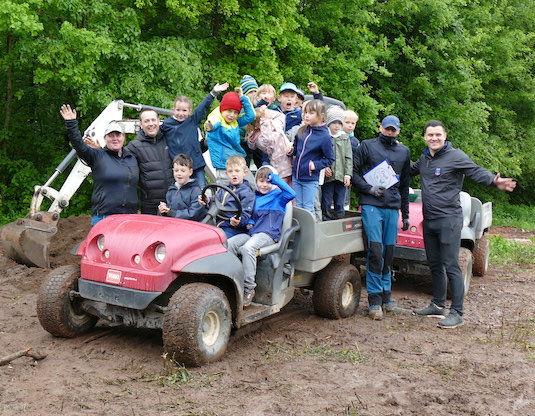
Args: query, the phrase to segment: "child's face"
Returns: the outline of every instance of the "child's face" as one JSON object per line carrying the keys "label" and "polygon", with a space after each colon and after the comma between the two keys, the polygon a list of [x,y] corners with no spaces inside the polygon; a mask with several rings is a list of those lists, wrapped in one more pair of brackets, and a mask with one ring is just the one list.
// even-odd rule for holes
{"label": "child's face", "polygon": [[173,175],[175,180],[179,185],[183,185],[188,182],[193,172],[193,169],[184,165],[180,165],[175,163],[173,166]]}
{"label": "child's face", "polygon": [[227,167],[226,172],[227,176],[229,180],[232,185],[238,185],[242,183],[247,172],[247,169],[244,169],[242,166],[238,165],[231,165]]}
{"label": "child's face", "polygon": [[287,90],[288,91],[283,91],[279,96],[278,98],[281,105],[282,110],[286,112],[294,109],[297,97],[297,93],[293,91]]}
{"label": "child's face", "polygon": [[348,134],[352,133],[355,129],[356,128],[357,120],[355,117],[346,117],[344,120],[343,124],[343,128],[344,132]]}
{"label": "child's face", "polygon": [[251,102],[251,103],[255,103],[257,100],[257,90],[254,89],[249,91],[245,94],[248,97]]}
{"label": "child's face", "polygon": [[182,122],[190,116],[191,116],[192,112],[192,111],[188,103],[179,101],[175,105],[173,109],[173,115],[175,119],[181,122]]}
{"label": "child's face", "polygon": [[262,178],[264,179],[257,179],[256,182],[257,189],[260,193],[265,194],[269,193],[272,189],[272,185],[273,186],[270,182],[268,182],[266,178]]}
{"label": "child's face", "polygon": [[271,91],[267,90],[263,90],[265,91],[261,91],[258,95],[258,99],[259,98],[271,104],[275,101],[275,94]]}
{"label": "child's face", "polygon": [[330,123],[328,127],[332,135],[339,133],[342,128],[342,123],[338,121],[333,121],[335,122]]}
{"label": "child's face", "polygon": [[238,118],[239,114],[240,113],[236,110],[230,109],[229,110],[225,110],[221,112],[221,114],[225,121],[229,124],[230,124]]}
{"label": "child's face", "polygon": [[322,121],[322,120],[318,112],[314,111],[311,111],[307,108],[303,114],[302,119],[303,117],[303,122],[307,125],[313,126],[317,126],[321,125]]}

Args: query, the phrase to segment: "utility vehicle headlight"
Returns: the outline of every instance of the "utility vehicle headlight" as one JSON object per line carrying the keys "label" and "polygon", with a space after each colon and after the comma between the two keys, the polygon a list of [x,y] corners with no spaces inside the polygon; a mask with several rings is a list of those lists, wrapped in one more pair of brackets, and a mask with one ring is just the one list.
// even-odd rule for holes
{"label": "utility vehicle headlight", "polygon": [[99,235],[97,239],[97,248],[101,251],[103,251],[104,247],[105,240],[104,235]]}
{"label": "utility vehicle headlight", "polygon": [[166,256],[166,248],[165,244],[161,243],[156,248],[154,253],[155,257],[156,260],[160,263],[162,263],[164,260]]}

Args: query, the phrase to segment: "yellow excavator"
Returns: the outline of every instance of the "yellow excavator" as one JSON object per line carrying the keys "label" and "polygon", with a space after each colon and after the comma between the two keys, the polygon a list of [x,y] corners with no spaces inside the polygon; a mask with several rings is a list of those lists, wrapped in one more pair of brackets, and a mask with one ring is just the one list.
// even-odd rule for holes
{"label": "yellow excavator", "polygon": [[[68,206],[71,198],[92,170],[79,158],[58,191],[50,185],[71,163],[77,157],[74,148],[57,167],[52,175],[45,184],[35,186],[29,212],[25,217],[19,219],[0,228],[0,239],[8,256],[19,263],[44,268],[50,268],[49,248],[51,240],[57,232],[57,224],[60,218],[61,211]],[[150,109],[164,115],[172,115],[172,111],[165,109],[138,104],[128,104],[118,99],[109,104],[84,132],[84,137],[93,137],[104,147],[104,132],[107,125],[112,121],[116,121],[122,124],[126,133],[136,133],[139,129],[139,120],[123,120],[123,108],[128,107],[139,111]],[[41,209],[45,198],[52,201],[50,207],[46,210]]]}

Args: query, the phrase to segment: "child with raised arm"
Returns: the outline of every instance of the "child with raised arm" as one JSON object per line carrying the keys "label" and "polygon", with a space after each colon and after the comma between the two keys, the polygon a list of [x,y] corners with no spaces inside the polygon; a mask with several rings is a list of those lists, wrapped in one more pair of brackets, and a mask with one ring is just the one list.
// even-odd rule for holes
{"label": "child with raised arm", "polygon": [[[301,106],[302,100],[297,96],[301,95],[304,100],[303,91],[296,87],[296,85],[290,82],[286,82],[280,87],[278,99],[280,104],[279,110],[285,114],[286,118],[285,131],[291,130],[291,128],[300,124],[302,119],[302,113]],[[307,85],[309,91],[313,93],[313,99],[322,100],[323,96],[318,87],[314,82],[309,82]]]}
{"label": "child with raised arm", "polygon": [[196,221],[201,221],[206,214],[206,209],[198,203],[198,198],[201,193],[201,189],[195,178],[192,177],[193,173],[193,161],[187,154],[177,154],[173,160],[173,175],[176,182],[169,187],[166,196],[166,202],[160,202],[158,209],[160,215]]}
{"label": "child with raised arm", "polygon": [[296,192],[296,206],[305,209],[315,215],[314,202],[318,191],[319,181],[319,177],[321,169],[331,166],[334,161],[334,152],[329,130],[324,124],[326,116],[325,104],[319,100],[312,100],[307,103],[302,117],[303,121],[303,125],[297,132],[293,145],[287,149],[289,155],[295,157],[293,164],[292,179],[293,186]]}
{"label": "child with raised arm", "polygon": [[[226,162],[226,174],[230,182],[229,187],[238,197],[242,206],[242,213],[240,217],[230,216],[224,220],[217,220],[215,225],[223,230],[228,238],[238,234],[247,232],[247,225],[252,215],[255,201],[255,195],[248,181],[244,179],[248,171],[245,159],[241,156],[237,155],[233,155],[228,158]],[[215,196],[226,208],[235,209],[238,207],[237,203],[226,190],[220,189]],[[210,203],[210,198],[206,194],[206,199],[204,202],[199,195],[199,203],[204,206]]]}
{"label": "child with raised arm", "polygon": [[228,83],[214,85],[212,90],[196,108],[192,111],[192,100],[185,96],[179,96],[175,99],[173,107],[173,116],[164,120],[160,128],[165,135],[169,153],[172,160],[178,154],[185,154],[191,157],[193,164],[193,176],[197,181],[198,185],[202,188],[206,183],[204,168],[205,164],[199,140],[199,124],[205,118],[210,106],[219,93],[228,89]]}
{"label": "child with raised arm", "polygon": [[287,203],[295,198],[296,194],[292,188],[279,177],[273,167],[265,165],[258,170],[256,176],[256,200],[251,221],[252,225],[246,234],[240,234],[228,239],[228,251],[236,255],[241,255],[244,272],[244,306],[250,305],[254,297],[256,284],[255,280],[257,260],[256,253],[258,249],[275,243],[280,239]]}
{"label": "child with raised arm", "polygon": [[[327,112],[326,124],[330,132],[334,147],[335,160],[332,166],[325,168],[325,180],[322,186],[321,199],[321,207],[323,220],[340,219],[344,217],[344,202],[346,194],[346,190],[350,187],[353,170],[353,160],[351,143],[348,135],[342,130],[344,116],[344,112],[341,107],[335,106],[331,106]],[[332,214],[330,208],[334,204],[334,211]]]}
{"label": "child with raised arm", "polygon": [[[247,156],[240,144],[240,127],[247,125],[254,120],[255,114],[249,99],[243,94],[241,88],[236,88],[236,92],[229,92],[224,95],[219,106],[211,112],[205,124],[205,128],[207,132],[207,141],[211,159],[213,165],[216,170],[216,179],[226,181],[226,162],[229,157],[234,155]],[[243,107],[244,113],[239,114]]]}

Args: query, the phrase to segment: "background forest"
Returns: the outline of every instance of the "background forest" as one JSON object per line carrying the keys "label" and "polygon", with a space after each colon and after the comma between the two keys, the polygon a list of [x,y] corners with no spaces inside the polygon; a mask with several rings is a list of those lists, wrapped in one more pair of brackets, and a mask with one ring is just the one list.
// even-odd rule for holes
{"label": "background forest", "polygon": [[[3,103],[0,109],[0,224],[26,214],[35,184],[43,184],[70,149],[59,112],[61,103],[74,104],[80,113],[83,130],[114,99],[168,108],[176,95],[188,95],[198,104],[216,82],[230,82],[234,88],[243,74],[252,74],[259,83],[272,83],[276,88],[288,80],[305,89],[307,81],[314,80],[325,94],[342,100],[361,116],[356,132],[360,139],[375,137],[380,119],[391,112],[402,120],[401,140],[412,149],[414,161],[424,147],[421,130],[428,118],[445,121],[451,141],[483,166],[519,180],[518,188],[511,196],[466,181],[465,188],[483,199],[535,206],[535,165],[532,161],[535,142],[535,118],[534,45],[535,2],[523,0],[271,0],[0,0],[0,96]],[[88,180],[65,211],[65,216],[88,212],[91,186]],[[136,117],[134,110],[125,110],[125,116]]]}

